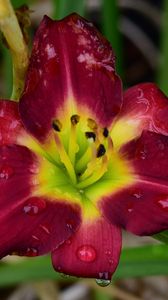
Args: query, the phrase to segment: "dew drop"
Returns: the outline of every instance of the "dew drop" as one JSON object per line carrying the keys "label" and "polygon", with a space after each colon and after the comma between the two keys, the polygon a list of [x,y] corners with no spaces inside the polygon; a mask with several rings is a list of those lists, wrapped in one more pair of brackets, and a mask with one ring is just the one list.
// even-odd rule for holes
{"label": "dew drop", "polygon": [[105,255],[110,256],[112,254],[110,250],[106,250],[105,253]]}
{"label": "dew drop", "polygon": [[88,245],[84,245],[80,247],[77,250],[77,256],[81,261],[86,262],[93,262],[96,258],[96,251],[92,246]]}
{"label": "dew drop", "polygon": [[26,252],[25,253],[26,256],[31,257],[36,257],[38,254],[38,250],[35,248],[27,248]]}
{"label": "dew drop", "polygon": [[96,282],[99,286],[104,287],[108,286],[111,282],[111,279],[108,279],[112,277],[111,276],[109,272],[100,272],[98,276],[100,278],[96,279]]}
{"label": "dew drop", "polygon": [[72,243],[71,240],[72,239],[69,239],[65,241],[66,246],[67,245],[70,245]]}
{"label": "dew drop", "polygon": [[160,199],[157,199],[157,203],[160,207],[161,208],[166,211],[168,211],[168,195],[163,195],[158,198]]}
{"label": "dew drop", "polygon": [[132,196],[137,199],[140,199],[142,197],[142,193],[141,190],[137,189],[134,189],[132,192]]}
{"label": "dew drop", "polygon": [[47,234],[50,235],[51,233],[50,229],[45,225],[40,224],[42,225],[38,226]]}
{"label": "dew drop", "polygon": [[29,169],[30,173],[35,174],[37,174],[39,171],[39,169],[37,165],[33,164],[34,165],[31,165]]}
{"label": "dew drop", "polygon": [[29,247],[25,250],[13,251],[15,252],[11,253],[17,255],[22,256],[34,257],[38,256],[38,250],[35,248]]}
{"label": "dew drop", "polygon": [[60,276],[63,278],[69,278],[71,276],[69,275],[64,273],[60,273]]}
{"label": "dew drop", "polygon": [[29,198],[26,204],[23,208],[24,213],[31,216],[38,215],[40,212],[44,210],[46,206],[46,202],[43,200],[36,197],[31,197],[33,198]]}
{"label": "dew drop", "polygon": [[13,168],[7,165],[2,165],[4,166],[0,167],[0,179],[8,179],[12,176],[14,172]]}
{"label": "dew drop", "polygon": [[73,230],[75,226],[75,221],[72,219],[68,219],[66,223],[67,228],[72,231],[73,231]]}

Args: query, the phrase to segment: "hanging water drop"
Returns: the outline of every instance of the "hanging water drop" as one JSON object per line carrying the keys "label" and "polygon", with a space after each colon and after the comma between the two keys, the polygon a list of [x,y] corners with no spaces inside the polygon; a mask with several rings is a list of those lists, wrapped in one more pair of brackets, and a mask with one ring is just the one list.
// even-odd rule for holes
{"label": "hanging water drop", "polygon": [[97,286],[98,285],[102,287],[105,287],[109,285],[110,285],[111,281],[112,280],[100,279],[96,279]]}

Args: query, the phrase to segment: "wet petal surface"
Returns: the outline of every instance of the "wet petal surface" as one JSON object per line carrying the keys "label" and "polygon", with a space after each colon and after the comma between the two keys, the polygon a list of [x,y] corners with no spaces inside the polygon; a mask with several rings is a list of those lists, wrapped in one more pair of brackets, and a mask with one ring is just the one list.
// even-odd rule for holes
{"label": "wet petal surface", "polygon": [[103,279],[107,280],[110,279],[116,268],[118,264],[120,254],[121,246],[121,233],[119,229],[106,221],[102,216],[96,220],[92,222],[85,222],[80,226],[79,230],[75,233],[73,237],[68,240],[56,250],[52,254],[52,259],[54,268],[58,271],[63,273],[72,275],[80,277],[91,277],[99,279]]}
{"label": "wet petal surface", "polygon": [[134,172],[135,182],[126,188],[122,187],[120,191],[110,196],[104,197],[100,205],[105,216],[113,223],[121,226],[136,234],[145,235],[153,234],[163,230],[168,229],[168,199],[168,163],[167,159],[168,155],[168,137],[152,132],[144,132],[140,138],[132,142],[122,149],[122,155],[129,160],[133,167]]}
{"label": "wet petal surface", "polygon": [[168,111],[168,99],[156,85],[152,83],[143,83],[134,86],[130,88],[124,92],[123,103],[121,110],[116,120],[115,126],[113,126],[112,131],[112,138],[115,146],[119,147],[136,137],[140,136],[143,130],[149,130],[157,133],[161,133],[168,136],[168,117],[167,119]]}
{"label": "wet petal surface", "polygon": [[[0,149],[0,205],[1,209],[0,216],[0,255],[1,257],[14,252],[20,255],[34,256],[46,253],[54,249],[72,235],[76,230],[80,223],[80,210],[78,206],[56,198],[43,195],[33,195],[38,185],[37,176],[39,171],[40,159],[25,147],[13,145],[14,146],[2,146]],[[73,224],[69,221],[73,219]]]}
{"label": "wet petal surface", "polygon": [[0,100],[0,147],[1,145],[17,143],[18,136],[22,133],[24,132],[23,126],[18,112],[18,103],[12,101],[6,100]]}
{"label": "wet petal surface", "polygon": [[88,117],[94,116],[102,126],[108,126],[112,121],[120,109],[121,101],[121,81],[115,73],[114,64],[114,56],[110,44],[101,35],[93,25],[77,15],[73,14],[60,21],[53,21],[47,17],[44,18],[37,32],[35,39],[23,97],[20,102],[20,111],[23,122],[27,129],[36,137],[42,141],[47,137],[51,129],[52,119],[59,118],[70,110],[71,114],[77,113],[75,107],[80,107],[81,112],[86,112]]}

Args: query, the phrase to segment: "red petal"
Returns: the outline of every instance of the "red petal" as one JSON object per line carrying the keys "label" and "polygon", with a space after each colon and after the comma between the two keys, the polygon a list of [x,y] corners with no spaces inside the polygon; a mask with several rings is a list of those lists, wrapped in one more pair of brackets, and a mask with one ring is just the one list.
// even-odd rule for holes
{"label": "red petal", "polygon": [[18,103],[12,101],[6,100],[0,100],[0,146],[3,145],[8,144],[12,144],[17,142],[17,139],[20,133],[23,132],[23,128],[22,123],[19,116],[18,111]]}
{"label": "red petal", "polygon": [[87,223],[83,223],[79,229],[72,238],[68,240],[56,250],[52,254],[53,265],[56,270],[63,273],[80,277],[85,277],[103,279],[110,279],[116,268],[118,264],[120,254],[121,242],[121,233],[119,229],[106,221],[103,217],[102,217],[93,222]]}
{"label": "red petal", "polygon": [[[63,105],[73,98],[76,104],[81,106],[82,112],[85,107],[89,109],[103,126],[108,126],[119,111],[121,102],[121,83],[119,77],[115,74],[114,63],[115,59],[110,44],[101,35],[93,25],[77,15],[73,14],[60,21],[53,21],[47,17],[44,18],[37,32],[34,43],[24,94],[21,100],[20,105],[21,116],[26,127],[36,138],[43,140],[50,131],[53,118],[58,118],[60,111],[64,110]],[[71,102],[69,107],[73,106]]]}
{"label": "red petal", "polygon": [[120,118],[125,117],[123,118],[128,118],[131,120],[135,119],[140,121],[139,128],[140,132],[145,129],[148,130],[163,134],[168,135],[168,99],[156,85],[152,83],[142,83],[144,84],[139,84],[128,89],[124,94],[123,105],[121,109]]}
{"label": "red petal", "polygon": [[[34,186],[38,183],[33,181],[35,177],[35,173],[38,173],[39,162],[37,157],[25,147],[14,145],[16,146],[4,146],[0,148],[0,229],[0,257],[12,252],[18,252],[18,254],[32,256],[45,253],[55,248],[71,236],[79,226],[80,220],[80,215],[79,206],[71,205],[61,200],[44,197],[33,197],[32,194]],[[73,224],[69,223],[73,219]]]}
{"label": "red petal", "polygon": [[121,226],[136,234],[143,235],[153,234],[168,229],[168,137],[158,134],[150,132],[144,132],[138,140],[130,142],[122,151],[123,155],[128,159],[134,168],[135,184],[131,186],[121,190],[121,191],[109,197],[105,197],[101,202],[101,207],[105,216],[113,223]]}

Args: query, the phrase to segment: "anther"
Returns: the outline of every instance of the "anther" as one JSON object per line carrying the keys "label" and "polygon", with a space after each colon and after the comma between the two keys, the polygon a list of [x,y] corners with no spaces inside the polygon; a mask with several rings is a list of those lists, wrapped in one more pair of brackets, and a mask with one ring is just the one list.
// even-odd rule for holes
{"label": "anther", "polygon": [[106,152],[106,150],[103,144],[100,144],[97,150],[97,156],[96,154],[97,158],[103,156]]}
{"label": "anther", "polygon": [[72,115],[71,117],[71,121],[72,125],[76,125],[79,121],[80,120],[80,116],[76,114],[77,115]]}
{"label": "anther", "polygon": [[93,139],[94,142],[96,139],[96,134],[93,132],[85,132],[85,135],[87,139]]}
{"label": "anther", "polygon": [[88,127],[93,130],[96,130],[98,127],[96,123],[93,119],[89,118],[87,119],[88,125]]}
{"label": "anther", "polygon": [[58,119],[54,119],[56,120],[53,120],[52,125],[53,129],[58,132],[60,132],[62,127],[62,125]]}
{"label": "anther", "polygon": [[108,137],[109,133],[108,129],[106,128],[104,128],[103,131],[103,135],[104,137]]}

